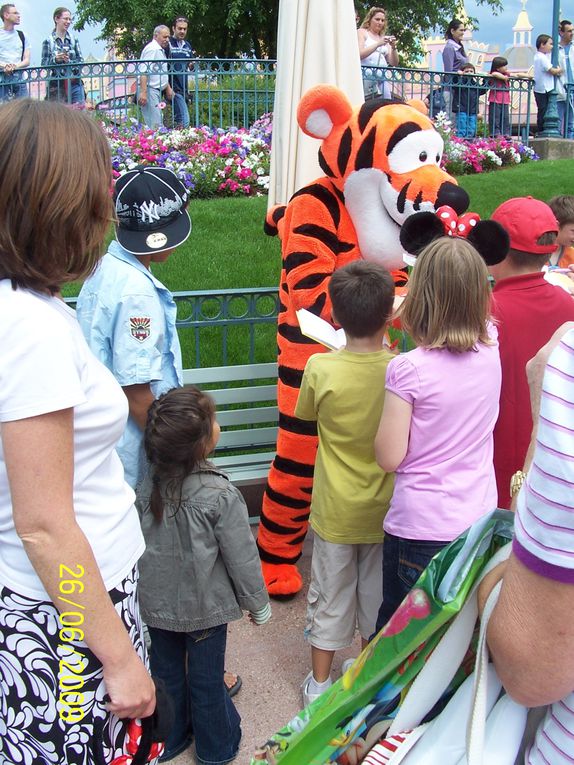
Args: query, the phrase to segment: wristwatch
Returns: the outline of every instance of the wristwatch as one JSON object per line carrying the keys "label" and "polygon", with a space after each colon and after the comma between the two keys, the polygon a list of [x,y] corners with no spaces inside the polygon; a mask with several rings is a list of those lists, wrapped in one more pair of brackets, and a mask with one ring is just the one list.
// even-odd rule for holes
{"label": "wristwatch", "polygon": [[521,470],[517,470],[512,476],[510,482],[510,494],[512,498],[519,492],[527,476],[527,473]]}

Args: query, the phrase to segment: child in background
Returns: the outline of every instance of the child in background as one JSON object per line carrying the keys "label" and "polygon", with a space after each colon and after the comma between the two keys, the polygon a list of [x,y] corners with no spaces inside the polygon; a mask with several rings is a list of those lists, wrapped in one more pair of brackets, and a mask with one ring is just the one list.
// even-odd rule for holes
{"label": "child in background", "polygon": [[296,417],[318,422],[319,442],[312,495],[310,523],[314,531],[311,580],[308,595],[306,636],[311,644],[312,671],[306,677],[302,687],[305,707],[331,685],[330,671],[335,651],[351,645],[357,624],[364,647],[373,629],[382,592],[381,543],[383,539],[382,523],[392,494],[393,476],[380,470],[375,460],[374,438],[383,405],[385,372],[392,355],[383,348],[383,338],[393,308],[394,286],[389,274],[380,264],[364,261],[355,261],[335,271],[329,284],[334,320],[345,329],[346,347],[338,352],[314,354],[307,362],[296,408]]}
{"label": "child in background", "polygon": [[152,673],[163,679],[174,701],[176,723],[167,741],[163,761],[171,759],[189,746],[194,734],[197,763],[227,763],[236,757],[241,736],[240,717],[223,683],[227,623],[242,617],[242,609],[248,610],[254,624],[263,624],[271,617],[271,611],[255,543],[249,526],[247,509],[240,493],[207,458],[217,443],[220,431],[212,398],[195,387],[174,388],[158,398],[150,407],[144,440],[151,471],[138,489],[137,505],[147,548],[139,563],[140,576],[139,589],[142,616],[149,629],[151,641],[150,658]]}
{"label": "child in background", "polygon": [[385,401],[375,444],[377,461],[384,471],[396,471],[394,493],[384,522],[383,565],[383,598],[376,625],[377,632],[385,625],[435,554],[472,524],[478,518],[496,507],[497,493],[493,465],[493,430],[496,423],[501,382],[501,372],[496,331],[489,323],[490,291],[486,265],[475,249],[462,238],[441,237],[426,247],[418,257],[411,277],[409,291],[400,311],[403,326],[417,344],[417,348],[393,359],[387,368]]}
{"label": "child in background", "polygon": [[470,139],[476,137],[477,117],[479,105],[479,97],[486,92],[486,88],[479,87],[477,79],[473,76],[475,73],[475,67],[470,63],[465,63],[462,68],[462,76],[458,78],[457,86],[453,86],[452,105],[452,110],[456,115],[456,133],[458,137]]}
{"label": "child in background", "polygon": [[[548,261],[549,268],[566,268],[574,266],[574,196],[570,195],[561,195],[552,198],[548,203],[559,224],[559,232],[556,241],[558,246],[556,252],[551,255]],[[572,276],[574,279],[574,271],[572,271]]]}
{"label": "child in background", "polygon": [[510,135],[510,115],[509,111],[510,99],[509,81],[510,77],[507,67],[508,63],[507,59],[501,56],[497,56],[492,59],[489,83],[489,92],[488,99],[489,107],[488,111],[489,131],[491,137]]}
{"label": "child in background", "polygon": [[537,51],[534,56],[534,94],[537,106],[537,129],[538,133],[543,132],[543,124],[548,102],[548,93],[554,89],[554,76],[558,76],[562,74],[562,69],[559,67],[553,67],[551,60],[551,54],[553,46],[553,40],[548,34],[540,34],[536,40],[536,45]]}

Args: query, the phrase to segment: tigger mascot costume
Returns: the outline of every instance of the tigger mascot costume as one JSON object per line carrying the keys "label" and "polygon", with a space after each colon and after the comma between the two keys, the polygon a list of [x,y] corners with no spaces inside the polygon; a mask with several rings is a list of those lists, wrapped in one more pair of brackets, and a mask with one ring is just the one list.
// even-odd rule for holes
{"label": "tigger mascot costume", "polygon": [[[331,322],[331,306],[327,288],[332,271],[359,257],[380,262],[390,270],[404,268],[403,251],[399,241],[400,227],[407,217],[418,211],[433,211],[446,204],[460,214],[468,208],[468,196],[440,166],[444,142],[418,101],[417,106],[375,98],[354,109],[343,92],[334,86],[320,85],[309,90],[298,105],[298,123],[303,132],[322,141],[318,160],[325,175],[294,193],[287,206],[273,208],[267,214],[266,233],[280,235],[282,250],[282,263],[278,325],[278,388],[279,428],[276,456],[271,466],[263,502],[257,542],[267,589],[274,596],[291,596],[302,588],[302,579],[296,566],[307,530],[317,443],[317,424],[293,417],[306,360],[313,354],[327,349],[301,334],[295,312],[302,307]],[[395,280],[405,280],[405,273],[396,271]]]}

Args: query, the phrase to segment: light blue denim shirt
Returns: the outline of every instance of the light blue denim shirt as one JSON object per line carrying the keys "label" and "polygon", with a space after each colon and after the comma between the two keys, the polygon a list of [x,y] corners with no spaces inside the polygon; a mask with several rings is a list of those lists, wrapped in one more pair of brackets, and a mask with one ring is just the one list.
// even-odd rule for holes
{"label": "light blue denim shirt", "polygon": [[[91,350],[114,375],[122,386],[149,383],[155,398],[172,388],[182,386],[182,364],[180,344],[176,328],[176,305],[170,292],[138,259],[114,240],[110,244],[107,252],[94,272],[83,285],[77,303],[78,320]],[[130,416],[124,434],[116,447],[124,467],[126,481],[134,488],[145,472],[145,458],[143,448],[143,433]]]}

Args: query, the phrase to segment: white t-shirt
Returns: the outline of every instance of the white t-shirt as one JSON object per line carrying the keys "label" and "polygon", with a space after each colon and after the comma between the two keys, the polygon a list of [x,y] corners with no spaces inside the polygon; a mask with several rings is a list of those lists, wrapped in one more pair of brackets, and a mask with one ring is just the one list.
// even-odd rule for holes
{"label": "white t-shirt", "polygon": [[[74,407],[74,508],[77,521],[90,543],[107,590],[117,586],[129,572],[143,552],[144,543],[134,502],[134,492],[124,481],[122,466],[114,448],[124,430],[128,412],[127,399],[111,373],[90,352],[73,312],[60,299],[21,289],[13,290],[9,280],[0,280],[0,467],[0,583],[26,596],[43,599],[50,599],[31,564],[14,527],[11,501],[2,441],[2,423],[23,419]],[[62,560],[63,564],[73,567],[76,562]]]}
{"label": "white t-shirt", "polygon": [[[0,64],[16,64],[22,60],[22,44],[21,39],[16,29],[8,31],[0,28]],[[25,35],[25,41],[24,46],[25,50],[30,50],[30,44],[28,38]]]}
{"label": "white t-shirt", "polygon": [[547,54],[537,51],[534,56],[534,92],[543,93],[553,90],[554,86],[554,76],[548,72],[552,67],[551,59]]}

